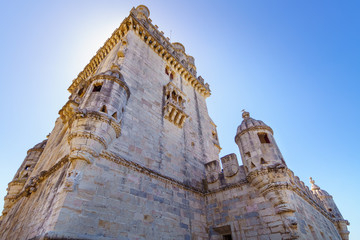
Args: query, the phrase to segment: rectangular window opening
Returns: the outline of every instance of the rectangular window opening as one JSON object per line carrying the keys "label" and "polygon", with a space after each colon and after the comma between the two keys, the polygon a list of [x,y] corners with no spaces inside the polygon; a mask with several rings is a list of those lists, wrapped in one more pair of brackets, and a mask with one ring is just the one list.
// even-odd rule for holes
{"label": "rectangular window opening", "polygon": [[98,85],[94,85],[93,90],[93,92],[100,92],[102,87],[102,84],[96,84]]}
{"label": "rectangular window opening", "polygon": [[270,143],[270,141],[266,133],[258,133],[258,136],[261,143]]}

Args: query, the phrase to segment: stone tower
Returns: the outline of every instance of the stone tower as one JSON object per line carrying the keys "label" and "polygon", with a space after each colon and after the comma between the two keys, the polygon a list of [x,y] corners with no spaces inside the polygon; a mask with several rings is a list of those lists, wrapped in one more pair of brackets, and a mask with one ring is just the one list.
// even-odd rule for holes
{"label": "stone tower", "polygon": [[0,239],[194,239],[315,239],[329,237],[333,239],[348,239],[347,222],[343,218],[330,195],[316,187],[311,191],[287,167],[273,137],[273,130],[261,121],[251,119],[248,112],[243,113],[244,120],[239,127],[235,138],[240,150],[243,166],[239,164],[235,153],[219,158],[220,147],[216,126],[207,113],[206,98],[210,96],[209,86],[197,72],[194,58],[188,54],[181,43],[171,43],[150,19],[150,11],[146,6],[140,5],[132,10],[69,87],[70,97],[61,110],[54,128],[48,138],[31,149],[9,186],[0,226]]}
{"label": "stone tower", "polygon": [[255,172],[265,167],[273,165],[286,165],[284,161],[281,153],[277,145],[273,136],[273,130],[262,121],[251,118],[248,112],[244,111],[242,115],[244,119],[239,127],[238,127],[236,136],[234,141],[237,143],[245,169],[247,173]]}

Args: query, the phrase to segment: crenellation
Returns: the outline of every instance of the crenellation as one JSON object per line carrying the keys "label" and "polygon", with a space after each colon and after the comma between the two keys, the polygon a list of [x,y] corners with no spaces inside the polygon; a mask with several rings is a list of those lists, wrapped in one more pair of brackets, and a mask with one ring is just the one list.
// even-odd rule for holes
{"label": "crenellation", "polygon": [[348,239],[347,222],[342,216],[331,195],[319,188],[311,178],[311,190],[289,169],[274,138],[274,131],[262,121],[251,118],[249,112],[243,111],[243,121],[236,130],[235,141],[239,148],[242,165],[238,163],[237,155],[232,153],[219,158],[221,149],[216,125],[209,116],[205,98],[211,95],[209,86],[197,72],[194,58],[186,53],[183,45],[177,42],[171,43],[149,18],[150,12],[146,6],[141,5],[132,9],[129,15],[112,34],[69,87],[71,95],[61,110],[49,138],[28,151],[26,158],[8,187],[3,214],[0,223],[0,239],[9,239],[200,239],[312,239],[329,237],[340,240]]}

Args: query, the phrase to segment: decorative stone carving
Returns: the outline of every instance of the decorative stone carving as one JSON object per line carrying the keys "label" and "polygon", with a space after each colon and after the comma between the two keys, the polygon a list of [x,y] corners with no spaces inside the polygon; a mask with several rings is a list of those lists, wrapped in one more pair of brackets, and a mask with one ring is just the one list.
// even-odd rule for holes
{"label": "decorative stone carving", "polygon": [[59,112],[60,117],[64,124],[68,122],[74,115],[77,110],[79,104],[76,102],[72,100],[69,100],[63,107]]}
{"label": "decorative stone carving", "polygon": [[91,163],[98,157],[102,150],[107,149],[114,139],[119,137],[121,132],[121,121],[130,93],[129,89],[121,73],[119,65],[113,64],[109,70],[92,77],[89,81],[92,85],[90,89],[84,97],[84,101],[80,104],[77,111],[72,117],[70,126],[71,130],[68,139],[70,146],[70,159],[81,159]]}
{"label": "decorative stone carving", "polygon": [[149,18],[150,13],[149,9],[145,6],[144,5],[140,5],[136,7],[136,17],[139,19],[144,19],[144,20],[148,18]]}
{"label": "decorative stone carving", "polygon": [[205,164],[205,169],[207,182],[210,183],[214,183],[218,180],[220,171],[221,170],[220,167],[218,159],[213,161],[209,162]]}
{"label": "decorative stone carving", "polygon": [[[167,39],[163,36],[163,32],[158,30],[148,19],[150,12],[146,6],[141,5],[132,9],[130,16],[123,21],[118,29],[115,30],[113,34],[105,43],[103,47],[98,50],[96,55],[90,60],[90,62],[72,83],[68,90],[72,93],[75,91],[82,82],[92,76],[101,62],[118,42],[119,42],[122,37],[126,36],[128,31],[134,31],[160,56],[169,64],[174,67],[174,70],[188,83],[203,96],[207,97],[211,95],[209,85],[202,82],[196,76],[196,69],[194,57],[187,55],[184,51],[184,59],[177,57],[173,49],[166,46],[171,45]],[[186,64],[182,64],[185,59]]]}
{"label": "decorative stone carving", "polygon": [[289,233],[290,237],[290,239],[297,239],[299,238],[298,227],[298,223],[296,217],[292,216],[287,216],[289,217],[286,217],[284,222],[285,228],[285,230]]}
{"label": "decorative stone carving", "polygon": [[185,97],[186,95],[178,88],[171,82],[169,82],[165,87],[165,93],[164,118],[165,118],[180,128],[182,128],[186,119],[189,116],[184,112],[185,108],[185,101],[186,103]]}
{"label": "decorative stone carving", "polygon": [[[71,151],[70,155],[70,159],[81,159],[85,160],[90,163],[97,157],[103,149],[106,149],[113,140],[120,135],[121,126],[118,122],[104,114],[94,111],[83,111],[77,113],[74,117],[74,121],[73,121],[70,134],[68,138],[69,143]],[[107,127],[106,128],[102,127],[103,123],[106,123]]]}
{"label": "decorative stone carving", "polygon": [[224,176],[227,177],[231,177],[235,175],[239,170],[239,167],[237,158],[236,154],[232,153],[233,154],[229,154],[221,158],[221,160],[223,168]]}
{"label": "decorative stone carving", "polygon": [[68,171],[64,185],[64,190],[70,192],[74,190],[76,186],[79,182],[81,177],[80,172],[76,170],[71,170],[69,171]]}

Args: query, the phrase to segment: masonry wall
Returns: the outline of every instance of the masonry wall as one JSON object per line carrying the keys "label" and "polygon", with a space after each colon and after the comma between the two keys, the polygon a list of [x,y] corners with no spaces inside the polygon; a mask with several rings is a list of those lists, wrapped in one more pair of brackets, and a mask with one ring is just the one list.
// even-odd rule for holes
{"label": "masonry wall", "polygon": [[[163,117],[164,97],[164,86],[170,82],[170,77],[165,74],[166,62],[132,31],[128,31],[127,38],[128,44],[125,51],[125,58],[122,63],[121,70],[125,80],[130,89],[131,94],[122,121],[122,135],[114,141],[109,149],[112,153],[150,168],[192,186],[201,187],[204,176],[204,163],[219,158],[215,154],[214,145],[212,141],[210,121],[207,111],[205,99],[192,87],[184,82],[177,73],[172,82],[186,94],[187,101],[185,105],[185,111],[189,116],[182,129],[176,126]],[[112,59],[117,50],[113,50],[103,62],[110,64],[114,61],[106,61]],[[111,66],[102,65],[99,72],[104,71]]]}
{"label": "masonry wall", "polygon": [[39,186],[32,194],[27,197],[23,197],[17,202],[15,204],[1,222],[0,227],[0,239],[31,239],[39,235],[47,232],[54,227],[65,196],[64,192],[62,191],[62,187],[66,174],[68,163],[44,181]]}
{"label": "masonry wall", "polygon": [[242,184],[238,186],[227,190],[221,190],[214,193],[211,193],[206,196],[207,202],[207,222],[209,226],[210,235],[209,239],[214,240],[222,240],[222,235],[215,229],[230,226],[233,239],[246,239],[250,240],[254,239],[281,239],[282,223],[279,216],[276,215],[274,209],[269,202],[248,184]]}
{"label": "masonry wall", "polygon": [[201,194],[186,190],[179,185],[166,181],[158,176],[151,176],[145,172],[140,172],[132,167],[122,165],[123,161],[117,163],[107,159],[101,158],[93,164],[86,167],[79,185],[67,197],[53,232],[48,236],[56,236],[76,237],[82,239],[150,239],[209,239],[206,232],[205,209],[204,199]]}
{"label": "masonry wall", "polygon": [[313,240],[319,239],[334,240],[336,239],[341,240],[341,236],[339,235],[338,231],[332,222],[321,213],[315,208],[302,198],[298,195],[294,193],[292,197],[293,203],[296,207],[296,211],[295,215],[298,220],[298,227],[301,240],[302,239],[315,239]]}
{"label": "masonry wall", "polygon": [[[271,239],[282,239],[281,234],[287,231],[284,226],[284,223],[279,214],[276,214],[275,209],[270,202],[263,197],[253,188],[248,184],[242,184],[231,189],[214,191],[214,193],[210,193],[206,195],[207,207],[207,223],[209,227],[209,239],[220,240],[222,239],[221,229],[223,229],[227,226],[231,227],[231,232],[233,239],[262,239],[266,240]],[[295,214],[298,224],[299,239],[314,240],[322,239],[329,240],[341,239],[340,235],[332,222],[301,197],[294,192],[291,196],[292,203],[296,208]]]}
{"label": "masonry wall", "polygon": [[56,121],[54,128],[50,134],[45,148],[39,159],[39,160],[29,178],[39,175],[41,171],[47,170],[54,165],[65,156],[69,154],[70,149],[69,147],[68,140],[69,130],[67,125],[64,125],[59,117]]}

